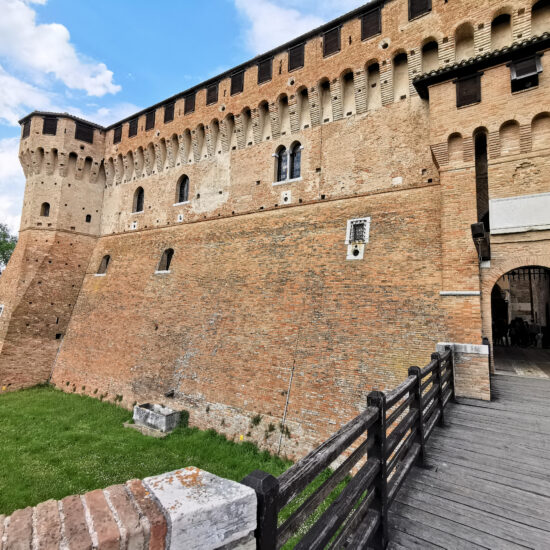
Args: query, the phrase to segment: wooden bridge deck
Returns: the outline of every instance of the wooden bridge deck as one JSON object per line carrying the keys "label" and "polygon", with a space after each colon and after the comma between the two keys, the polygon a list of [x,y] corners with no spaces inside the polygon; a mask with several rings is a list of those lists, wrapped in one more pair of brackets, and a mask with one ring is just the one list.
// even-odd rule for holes
{"label": "wooden bridge deck", "polygon": [[427,445],[427,468],[413,468],[393,503],[389,517],[391,550],[412,549],[496,549],[550,549],[550,380],[517,377],[498,374],[492,380],[494,399],[491,403],[462,399],[445,410],[445,428],[437,427]]}

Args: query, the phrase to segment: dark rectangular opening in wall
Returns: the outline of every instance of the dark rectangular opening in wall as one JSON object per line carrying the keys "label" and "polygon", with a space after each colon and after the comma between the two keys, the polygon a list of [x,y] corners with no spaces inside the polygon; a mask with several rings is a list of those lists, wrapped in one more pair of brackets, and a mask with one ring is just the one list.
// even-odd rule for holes
{"label": "dark rectangular opening in wall", "polygon": [[196,97],[195,93],[185,96],[184,114],[194,113],[195,109],[195,97]]}
{"label": "dark rectangular opening in wall", "polygon": [[244,88],[244,72],[243,71],[236,73],[231,76],[231,95],[234,95],[243,92]]}
{"label": "dark rectangular opening in wall", "polygon": [[305,42],[289,49],[288,66],[288,70],[291,71],[304,67],[305,59]]}
{"label": "dark rectangular opening in wall", "polygon": [[325,33],[323,39],[323,53],[325,57],[331,55],[340,51],[340,26]]}
{"label": "dark rectangular opening in wall", "polygon": [[481,102],[481,73],[477,74],[455,80],[456,90],[456,95],[457,107],[462,107]]}
{"label": "dark rectangular opening in wall", "polygon": [[147,131],[153,129],[155,124],[155,111],[151,111],[146,114],[146,118],[145,129]]}
{"label": "dark rectangular opening in wall", "polygon": [[30,133],[31,122],[32,121],[28,120],[24,122],[22,132],[22,137],[23,139],[29,137]]}
{"label": "dark rectangular opening in wall", "polygon": [[511,75],[511,82],[512,92],[516,92],[529,89],[538,86],[539,82],[539,75],[542,71],[542,67],[540,55],[530,57],[515,61],[509,64]]}
{"label": "dark rectangular opening in wall", "polygon": [[273,58],[269,58],[258,63],[258,84],[270,81],[272,78],[272,74]]}
{"label": "dark rectangular opening in wall", "polygon": [[41,132],[45,135],[56,135],[57,131],[57,125],[58,119],[55,117],[44,117],[43,122],[43,132]]}
{"label": "dark rectangular opening in wall", "polygon": [[164,113],[164,123],[168,123],[174,120],[175,103],[173,102],[166,105],[165,104]]}
{"label": "dark rectangular opening in wall", "polygon": [[413,19],[431,11],[431,0],[409,0],[409,20]]}
{"label": "dark rectangular opening in wall", "polygon": [[137,135],[138,129],[138,119],[137,118],[133,119],[129,122],[129,134],[128,132],[129,137],[133,137],[133,136]]}
{"label": "dark rectangular opening in wall", "polygon": [[361,39],[365,40],[376,35],[381,33],[381,12],[380,7],[374,10],[367,13],[361,17]]}
{"label": "dark rectangular opening in wall", "polygon": [[113,142],[115,144],[121,142],[122,136],[122,126],[119,126],[114,129]]}
{"label": "dark rectangular opening in wall", "polygon": [[94,129],[92,126],[80,122],[76,122],[75,139],[89,143],[93,143],[93,139]]}
{"label": "dark rectangular opening in wall", "polygon": [[209,105],[216,103],[218,101],[219,87],[219,83],[215,83],[208,86],[206,94],[206,104]]}

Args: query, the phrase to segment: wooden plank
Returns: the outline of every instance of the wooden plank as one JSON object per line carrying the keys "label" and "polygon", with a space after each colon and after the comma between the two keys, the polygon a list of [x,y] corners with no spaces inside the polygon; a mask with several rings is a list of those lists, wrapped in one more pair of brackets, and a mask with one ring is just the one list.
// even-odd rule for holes
{"label": "wooden plank", "polygon": [[479,463],[487,464],[498,463],[499,467],[505,470],[524,472],[530,474],[536,474],[539,479],[545,479],[550,482],[550,460],[546,459],[531,459],[527,457],[519,457],[498,449],[491,453],[491,449],[479,442],[447,439],[434,437],[431,442],[430,449],[438,449],[440,452],[453,454],[462,453]]}
{"label": "wooden plank", "polygon": [[[337,549],[344,548],[347,542],[352,536],[368,513],[376,492],[372,490],[359,505],[345,524],[343,528],[332,542],[330,549]],[[374,513],[378,520],[380,514],[375,510]]]}
{"label": "wooden plank", "polygon": [[527,476],[523,476],[519,479],[513,477],[503,476],[498,472],[496,473],[485,467],[480,468],[476,465],[472,465],[468,460],[460,459],[451,459],[448,455],[443,458],[435,453],[429,453],[426,459],[427,464],[432,467],[436,467],[441,470],[445,469],[449,463],[464,474],[470,473],[473,476],[478,478],[497,482],[504,486],[513,487],[526,490],[541,496],[547,496],[548,492],[541,489],[537,482],[533,481]]}
{"label": "wooden plank", "polygon": [[343,490],[338,497],[321,516],[295,547],[296,550],[310,550],[323,548],[330,540],[340,527],[363,493],[372,489],[372,485],[374,478],[380,469],[379,461],[369,460],[359,471],[349,484]]}
{"label": "wooden plank", "polygon": [[507,520],[479,509],[442,497],[417,491],[413,488],[407,487],[398,494],[397,501],[423,511],[466,525],[484,533],[513,542],[519,545],[528,543],[528,547],[540,549],[546,548],[549,540],[549,533],[517,522]]}
{"label": "wooden plank", "polygon": [[440,550],[444,547],[433,544],[425,540],[398,530],[392,530],[391,535],[391,540],[386,550],[399,550],[403,549],[410,550]]}
{"label": "wooden plank", "polygon": [[299,494],[346,449],[364,432],[374,423],[379,414],[379,410],[369,406],[365,411],[349,422],[316,449],[283,473],[279,478],[280,485],[279,496],[279,511],[294,498]]}
{"label": "wooden plank", "polygon": [[[402,504],[395,502],[390,513],[389,522],[390,529],[406,533],[447,549],[458,550],[475,550],[491,548],[497,550],[506,550],[499,545],[500,539],[487,541],[489,537],[470,528],[434,515],[423,512]],[[474,541],[483,535],[484,542],[480,543]],[[517,546],[507,548],[517,550]],[[490,542],[492,546],[486,543]]]}
{"label": "wooden plank", "polygon": [[528,466],[529,470],[538,471],[544,476],[550,478],[550,457],[541,453],[532,455],[524,450],[516,444],[515,445],[509,440],[505,440],[498,446],[489,444],[487,440],[483,439],[452,438],[443,436],[439,433],[434,433],[434,437],[430,440],[434,447],[440,448],[446,451],[452,449],[462,449],[501,460],[505,459],[515,464],[520,468],[524,465]]}
{"label": "wooden plank", "polygon": [[550,522],[550,498],[538,496],[522,490],[504,486],[492,481],[484,480],[468,475],[464,475],[460,472],[455,473],[451,467],[441,471],[437,471],[420,468],[414,468],[414,473],[407,482],[413,482],[426,483],[433,487],[442,487],[456,495],[462,495],[466,498],[472,498],[472,494],[483,503],[491,503],[499,507],[507,509],[516,514],[524,514],[545,524]]}
{"label": "wooden plank", "polygon": [[364,550],[367,546],[370,538],[380,523],[380,516],[375,510],[369,510],[362,524],[358,527],[349,544],[346,548],[350,550]]}
{"label": "wooden plank", "polygon": [[[450,501],[468,506],[475,510],[486,511],[498,517],[547,532],[550,538],[550,521],[544,521],[533,516],[530,512],[526,513],[513,502],[513,498],[509,493],[507,498],[503,501],[473,488],[465,488],[447,482],[445,478],[441,477],[434,480],[420,478],[417,471],[403,484],[403,492],[410,490],[420,494],[433,495]],[[402,495],[400,491],[398,498]]]}
{"label": "wooden plank", "polygon": [[415,443],[408,452],[396,471],[389,484],[388,493],[388,504],[390,506],[404,480],[407,475],[420,454],[421,446],[417,443]]}
{"label": "wooden plank", "polygon": [[396,388],[388,392],[384,392],[386,397],[386,409],[390,409],[412,389],[416,382],[416,377],[412,376],[408,376],[408,378]]}
{"label": "wooden plank", "polygon": [[365,440],[337,469],[303,504],[279,527],[277,534],[277,541],[279,547],[284,545],[300,527],[305,521],[318,507],[325,499],[338,485],[365,454],[367,448],[368,440]]}

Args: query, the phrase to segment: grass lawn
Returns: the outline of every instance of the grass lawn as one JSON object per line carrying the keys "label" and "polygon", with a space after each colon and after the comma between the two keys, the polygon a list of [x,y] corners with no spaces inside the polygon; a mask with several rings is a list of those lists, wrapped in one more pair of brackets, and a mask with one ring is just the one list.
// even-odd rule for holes
{"label": "grass lawn", "polygon": [[[290,466],[291,462],[258,450],[254,444],[232,442],[215,432],[181,427],[164,439],[149,438],[134,430],[123,427],[123,422],[130,420],[131,412],[113,404],[74,394],[67,394],[50,387],[38,387],[0,395],[0,514],[10,515],[13,511],[51,499],[59,500],[66,496],[106,487],[135,478],[139,479],[189,466],[195,466],[222,477],[238,481],[257,468],[278,476]],[[284,546],[285,550],[293,547],[346,485],[343,481],[301,528],[300,532]],[[283,521],[331,474],[328,469],[297,498],[280,513],[279,522]]]}
{"label": "grass lawn", "polygon": [[165,439],[154,439],[121,425],[131,419],[131,412],[112,404],[87,397],[65,393],[49,387],[38,387],[0,396],[0,514],[9,514],[17,509],[35,505],[51,498],[56,499],[124,482],[133,478],[142,478],[189,466],[195,466],[222,477],[239,481],[254,469],[261,469],[277,476],[290,466],[290,462],[260,451],[251,443],[235,443],[214,432],[180,427]]}

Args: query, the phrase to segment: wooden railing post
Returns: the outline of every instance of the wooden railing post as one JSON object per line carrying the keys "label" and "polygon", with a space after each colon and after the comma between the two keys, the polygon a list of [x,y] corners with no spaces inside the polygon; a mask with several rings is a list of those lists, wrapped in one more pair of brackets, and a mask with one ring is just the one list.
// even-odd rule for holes
{"label": "wooden railing post", "polygon": [[441,372],[441,358],[440,353],[436,352],[431,355],[431,360],[437,362],[436,369],[436,379],[435,381],[439,384],[439,388],[437,392],[437,396],[438,402],[438,406],[440,413],[438,424],[441,426],[445,426],[444,419],[444,411],[443,400],[444,396]]}
{"label": "wooden railing post", "polygon": [[369,459],[373,458],[379,462],[380,470],[374,483],[375,491],[375,496],[373,501],[372,508],[380,513],[380,522],[378,528],[374,534],[371,544],[375,550],[385,550],[388,540],[388,483],[387,476],[386,435],[386,397],[383,392],[375,391],[369,394],[367,398],[367,403],[368,407],[374,407],[378,408],[379,414],[376,422],[369,428],[367,438],[367,455]]}
{"label": "wooden railing post", "polygon": [[416,410],[418,411],[416,424],[417,428],[415,439],[420,446],[420,451],[417,463],[423,466],[425,462],[425,435],[423,411],[422,392],[421,388],[422,384],[421,368],[416,366],[411,366],[408,370],[408,376],[415,376],[416,380],[414,387],[411,389],[411,393],[414,393],[414,398],[410,405],[410,411]]}
{"label": "wooden railing post", "polygon": [[279,480],[272,475],[260,470],[256,470],[244,478],[241,483],[255,490],[257,497],[258,506],[257,513],[257,528],[255,532],[257,550],[276,550],[277,546],[278,495],[279,491]]}
{"label": "wooden railing post", "polygon": [[454,351],[452,347],[450,346],[446,346],[445,349],[446,351],[450,351],[450,360],[449,358],[450,364],[451,375],[450,378],[450,386],[452,393],[450,398],[452,402],[456,402],[455,395],[455,372],[454,355]]}

